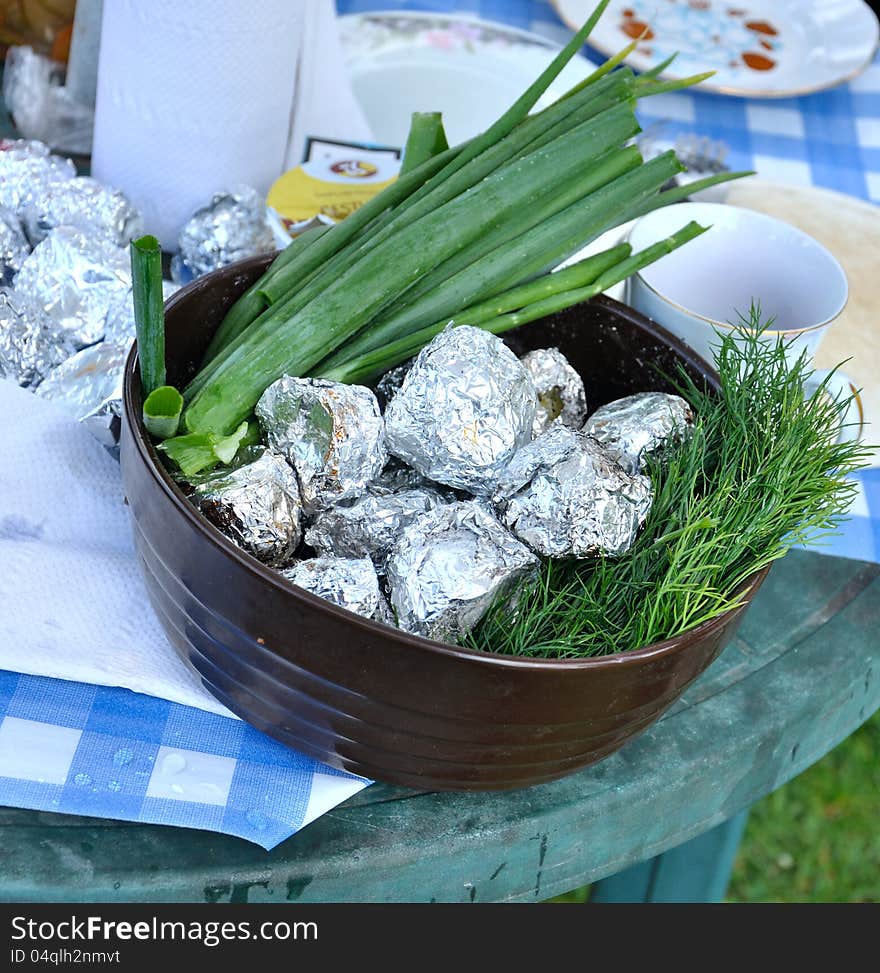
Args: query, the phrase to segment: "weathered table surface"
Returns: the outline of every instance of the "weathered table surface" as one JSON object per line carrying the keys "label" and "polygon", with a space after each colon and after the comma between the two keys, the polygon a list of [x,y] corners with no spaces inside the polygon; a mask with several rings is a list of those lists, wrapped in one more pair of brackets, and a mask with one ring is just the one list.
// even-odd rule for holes
{"label": "weathered table surface", "polygon": [[806,768],[850,734],[880,706],[880,566],[796,551],[777,564],[743,621],[739,637],[658,723],[606,761],[556,782],[514,792],[483,794],[426,793],[377,784],[330,812],[269,853],[243,840],[189,830],[0,808],[0,899],[70,901],[536,901],[575,888],[657,855],[729,819]]}

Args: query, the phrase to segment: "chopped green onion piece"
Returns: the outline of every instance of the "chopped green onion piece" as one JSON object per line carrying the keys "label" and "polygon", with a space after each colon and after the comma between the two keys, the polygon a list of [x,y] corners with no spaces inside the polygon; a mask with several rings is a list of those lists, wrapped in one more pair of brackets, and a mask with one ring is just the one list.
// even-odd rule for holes
{"label": "chopped green onion piece", "polygon": [[156,389],[166,384],[164,314],[162,287],[161,249],[155,236],[147,235],[131,242],[130,249],[134,308],[138,356],[143,396],[147,396]]}
{"label": "chopped green onion piece", "polygon": [[217,438],[214,447],[215,454],[220,461],[228,464],[232,460],[249,431],[250,425],[246,420],[229,436]]}
{"label": "chopped green onion piece", "polygon": [[440,112],[414,112],[404,152],[400,174],[405,174],[423,163],[447,150],[449,146]]}
{"label": "chopped green onion piece", "polygon": [[157,448],[166,454],[180,469],[183,474],[189,476],[210,468],[220,463],[229,464],[249,433],[250,425],[246,420],[238,426],[233,433],[227,436],[221,436],[211,433],[191,433],[168,439],[159,444]]}
{"label": "chopped green onion piece", "polygon": [[184,401],[180,392],[172,386],[160,386],[152,391],[143,403],[143,422],[148,432],[157,439],[164,440],[176,435],[184,405]]}

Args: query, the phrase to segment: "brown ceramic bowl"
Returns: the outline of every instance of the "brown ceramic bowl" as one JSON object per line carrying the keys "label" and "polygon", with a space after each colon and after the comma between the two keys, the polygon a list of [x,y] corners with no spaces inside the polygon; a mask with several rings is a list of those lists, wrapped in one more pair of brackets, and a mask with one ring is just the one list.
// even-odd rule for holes
{"label": "brown ceramic bowl", "polygon": [[[165,471],[143,427],[136,358],[133,352],[126,366],[121,463],[140,564],[153,605],[172,643],[213,695],[250,724],[303,753],[356,774],[419,788],[467,790],[507,789],[554,779],[610,754],[657,718],[717,656],[738,625],[742,607],[673,639],[612,656],[574,661],[543,661],[477,652],[413,636],[352,614],[288,584],[280,576],[237,548],[198,513]],[[509,338],[516,352],[556,344],[584,377],[593,406],[658,384],[651,363],[668,368],[681,361],[699,381],[718,383],[710,367],[652,321],[604,297],[529,326]],[[231,302],[267,267],[269,257],[245,261],[200,279],[177,293],[166,305],[169,382],[185,382]],[[747,601],[763,581],[764,573],[752,577],[745,593]]]}

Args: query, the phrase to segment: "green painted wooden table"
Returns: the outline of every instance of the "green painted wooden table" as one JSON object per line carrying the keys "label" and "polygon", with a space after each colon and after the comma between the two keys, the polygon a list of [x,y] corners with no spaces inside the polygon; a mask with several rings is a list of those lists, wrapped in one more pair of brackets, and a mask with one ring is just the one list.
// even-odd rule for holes
{"label": "green painted wooden table", "polygon": [[716,900],[722,898],[747,807],[811,765],[851,733],[880,706],[880,566],[797,551],[777,564],[745,617],[738,638],[660,721],[611,758],[559,781],[515,792],[483,794],[424,793],[379,784],[369,787],[269,853],[240,839],[188,830],[0,808],[0,899],[70,901],[537,901],[594,881],[593,900]]}

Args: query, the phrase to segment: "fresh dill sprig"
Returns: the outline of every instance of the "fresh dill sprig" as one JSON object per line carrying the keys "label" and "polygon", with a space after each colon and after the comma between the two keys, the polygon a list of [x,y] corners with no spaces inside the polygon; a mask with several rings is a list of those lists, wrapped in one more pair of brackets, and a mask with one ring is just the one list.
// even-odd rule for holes
{"label": "fresh dill sprig", "polygon": [[630,551],[622,557],[544,562],[537,582],[519,599],[516,609],[500,604],[493,608],[465,643],[479,649],[521,656],[565,659],[611,654],[673,637],[740,604],[744,582],[798,544],[813,543],[835,530],[847,512],[857,486],[847,476],[866,463],[871,448],[856,442],[837,442],[843,404],[834,400],[824,384],[816,394],[805,398],[805,385],[813,370],[805,353],[792,364],[783,337],[773,342],[764,333],[773,322],[762,322],[760,308],[753,306],[733,330],[723,333],[715,364],[721,379],[721,393],[696,385],[682,369],[671,379],[678,392],[691,403],[697,416],[691,433],[648,464],[656,496],[646,524]]}

